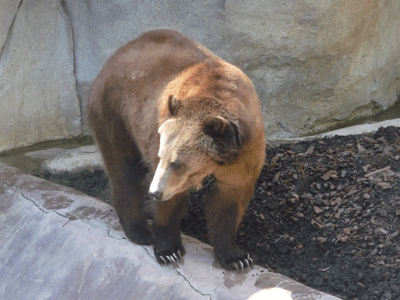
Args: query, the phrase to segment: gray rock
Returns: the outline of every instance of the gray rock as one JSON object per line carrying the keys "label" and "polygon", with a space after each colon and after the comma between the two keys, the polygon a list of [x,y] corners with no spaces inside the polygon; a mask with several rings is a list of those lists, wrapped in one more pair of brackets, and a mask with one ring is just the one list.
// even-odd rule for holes
{"label": "gray rock", "polygon": [[8,34],[11,26],[18,10],[18,6],[20,5],[21,0],[20,1],[8,0],[3,0],[0,4],[0,53],[1,53],[7,39]]}
{"label": "gray rock", "polygon": [[[67,172],[70,173],[76,173],[80,172],[84,170],[94,169],[103,170],[104,168],[102,158],[97,146],[93,145],[94,146],[85,146],[77,148],[62,151],[57,155],[45,160],[42,164],[42,169],[49,171],[49,173],[54,175]],[[44,153],[42,152],[35,154],[37,156]]]}
{"label": "gray rock", "polygon": [[2,2],[0,9],[2,15],[3,4],[7,8],[5,12],[11,15],[2,22],[0,46],[2,50],[0,60],[0,97],[1,101],[0,118],[0,151],[36,143],[41,141],[75,136],[81,134],[81,116],[75,83],[73,53],[73,39],[71,25],[59,1],[49,0],[41,1],[25,0],[17,7],[18,1],[12,6],[6,4],[11,1]]}
{"label": "gray rock", "polygon": [[361,117],[375,114],[392,106],[398,98],[400,87],[400,19],[400,2],[396,0],[378,1],[338,0],[315,1],[301,0],[269,1],[224,1],[218,0],[196,1],[157,1],[101,0],[97,1],[75,0],[15,1],[5,0],[0,2],[0,98],[3,104],[0,113],[0,151],[47,140],[76,136],[82,132],[89,133],[85,123],[81,125],[81,117],[90,85],[106,60],[116,49],[146,30],[162,27],[177,29],[202,43],[224,59],[240,67],[252,80],[261,99],[267,136],[271,138],[296,137],[350,124]]}
{"label": "gray rock", "polygon": [[400,2],[395,0],[366,2],[361,5],[358,0],[300,1],[296,0],[278,1],[222,1],[218,0],[198,1],[133,2],[124,0],[98,1],[95,6],[86,1],[66,0],[66,6],[71,16],[76,44],[76,72],[81,99],[85,99],[88,87],[106,59],[119,47],[139,35],[142,31],[160,27],[167,27],[179,30],[202,43],[226,60],[242,68],[254,83],[262,103],[266,132],[269,137],[291,137],[318,132],[339,125],[344,125],[364,116],[372,115],[393,105],[397,99],[400,86],[400,22],[397,17],[400,13]]}
{"label": "gray rock", "polygon": [[39,160],[47,160],[52,159],[66,152],[68,150],[61,148],[49,148],[51,149],[39,150],[35,151],[26,153],[24,155],[31,158]]}

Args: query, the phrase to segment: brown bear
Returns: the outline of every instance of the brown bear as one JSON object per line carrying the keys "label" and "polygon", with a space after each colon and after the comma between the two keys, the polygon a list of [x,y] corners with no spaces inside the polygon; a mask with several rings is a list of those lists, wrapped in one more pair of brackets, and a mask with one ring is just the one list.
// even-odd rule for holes
{"label": "brown bear", "polygon": [[[235,245],[236,230],[253,194],[255,184],[264,163],[266,146],[260,104],[253,85],[246,75],[236,67],[224,61],[198,43],[176,31],[164,29],[149,31],[117,50],[107,61],[94,82],[88,103],[89,122],[103,157],[112,187],[114,205],[127,237],[134,243],[145,245],[153,244],[155,256],[158,262],[176,265],[185,253],[180,234],[180,221],[188,207],[189,195],[192,189],[201,187],[203,179],[212,174],[215,179],[214,186],[204,199],[205,212],[209,234],[209,240],[221,265],[228,269],[243,269],[253,265],[252,259]],[[152,226],[148,223],[145,205],[149,198],[155,201]]]}

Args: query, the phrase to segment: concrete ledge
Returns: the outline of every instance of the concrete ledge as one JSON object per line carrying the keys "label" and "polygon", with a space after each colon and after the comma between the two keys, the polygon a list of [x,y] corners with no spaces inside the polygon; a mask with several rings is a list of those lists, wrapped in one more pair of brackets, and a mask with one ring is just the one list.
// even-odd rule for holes
{"label": "concrete ledge", "polygon": [[34,299],[191,299],[311,299],[332,300],[337,298],[309,288],[281,275],[273,273],[257,266],[247,274],[238,274],[224,270],[215,262],[211,247],[192,238],[184,237],[184,244],[187,250],[184,265],[177,269],[170,266],[160,266],[154,259],[152,248],[132,244],[125,237],[113,208],[107,204],[67,187],[62,186],[25,174],[13,167],[0,163],[0,299],[26,300]]}
{"label": "concrete ledge", "polygon": [[268,139],[268,142],[272,145],[277,145],[285,143],[293,143],[310,140],[321,139],[325,137],[340,136],[357,135],[371,133],[378,131],[382,127],[390,127],[388,126],[400,127],[400,118],[396,118],[398,119],[393,119],[375,123],[358,125],[347,127],[341,129],[335,130],[320,134],[305,137],[295,138],[276,138]]}

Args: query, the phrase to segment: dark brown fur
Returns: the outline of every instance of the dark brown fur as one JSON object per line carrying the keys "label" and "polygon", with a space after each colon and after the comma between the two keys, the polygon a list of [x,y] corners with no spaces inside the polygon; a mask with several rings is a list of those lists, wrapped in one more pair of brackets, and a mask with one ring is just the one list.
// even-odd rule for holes
{"label": "dark brown fur", "polygon": [[[207,49],[178,32],[169,30],[154,30],[146,33],[119,49],[106,63],[94,83],[88,104],[89,120],[104,159],[113,190],[114,203],[122,225],[129,239],[138,244],[153,244],[157,259],[163,263],[162,258],[178,252],[184,254],[179,228],[179,223],[188,205],[189,189],[178,190],[177,185],[170,184],[168,188],[175,189],[172,198],[157,203],[154,213],[153,229],[148,227],[144,207],[151,180],[160,161],[158,155],[160,143],[159,127],[167,120],[175,120],[191,133],[185,139],[186,145],[181,150],[179,142],[175,142],[176,153],[183,153],[178,158],[180,163],[191,168],[197,177],[189,177],[194,186],[199,186],[202,182],[196,182],[212,173],[216,179],[215,187],[205,200],[206,214],[209,230],[210,241],[222,266],[231,269],[236,263],[245,259],[246,255],[235,246],[235,233],[246,208],[253,195],[254,185],[265,160],[265,147],[264,130],[258,98],[250,81],[239,69],[223,61]],[[172,158],[162,158],[168,162],[168,168],[175,168],[171,181],[178,178],[186,178],[184,168],[177,167],[177,162],[171,162]]]}

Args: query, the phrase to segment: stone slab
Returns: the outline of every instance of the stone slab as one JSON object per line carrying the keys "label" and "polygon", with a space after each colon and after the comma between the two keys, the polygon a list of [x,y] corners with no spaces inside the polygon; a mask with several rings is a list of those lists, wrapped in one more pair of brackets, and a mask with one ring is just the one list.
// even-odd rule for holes
{"label": "stone slab", "polygon": [[240,67],[250,78],[255,86],[261,102],[267,137],[291,138],[307,134],[313,134],[353,122],[360,118],[373,115],[392,106],[398,100],[400,85],[400,20],[400,0],[333,0],[315,1],[305,0],[259,1],[248,0],[236,1],[207,0],[195,1],[156,1],[98,0],[95,5],[85,0],[65,0],[65,6],[73,26],[77,86],[80,97],[84,102],[90,85],[107,58],[119,47],[140,35],[143,31],[161,27],[176,29],[195,39],[226,60]]}
{"label": "stone slab", "polygon": [[272,138],[267,141],[272,145],[278,145],[284,143],[290,143],[303,141],[308,140],[320,139],[325,137],[340,136],[355,135],[371,133],[378,131],[382,127],[390,127],[388,126],[400,127],[400,118],[396,119],[389,120],[368,124],[364,124],[346,127],[341,129],[335,130],[320,134],[305,137],[297,138]]}
{"label": "stone slab", "polygon": [[48,140],[75,137],[81,134],[81,118],[80,105],[76,88],[76,81],[74,73],[74,61],[72,25],[60,0],[48,0],[38,1],[34,0],[14,1],[7,0],[0,2],[0,95],[1,102],[0,117],[0,152]]}
{"label": "stone slab", "polygon": [[152,247],[146,247],[133,244],[126,239],[112,207],[106,204],[70,188],[62,186],[28,175],[13,167],[0,163],[0,279],[0,299],[26,300],[33,299],[208,299],[310,299],[329,300],[340,299],[302,285],[286,277],[257,266],[247,274],[239,274],[223,270],[215,260],[210,246],[188,237],[184,237],[183,241],[187,251],[184,264],[177,269],[170,266],[160,266],[153,257]]}
{"label": "stone slab", "polygon": [[[86,169],[104,169],[104,167],[101,155],[98,149],[97,145],[91,145],[89,146],[84,146],[77,148],[65,150],[54,157],[45,160],[42,165],[42,168],[48,171],[52,174],[59,174],[65,172],[77,173]],[[47,151],[42,151],[39,153],[47,154]],[[31,155],[35,155],[35,153],[31,153]]]}

